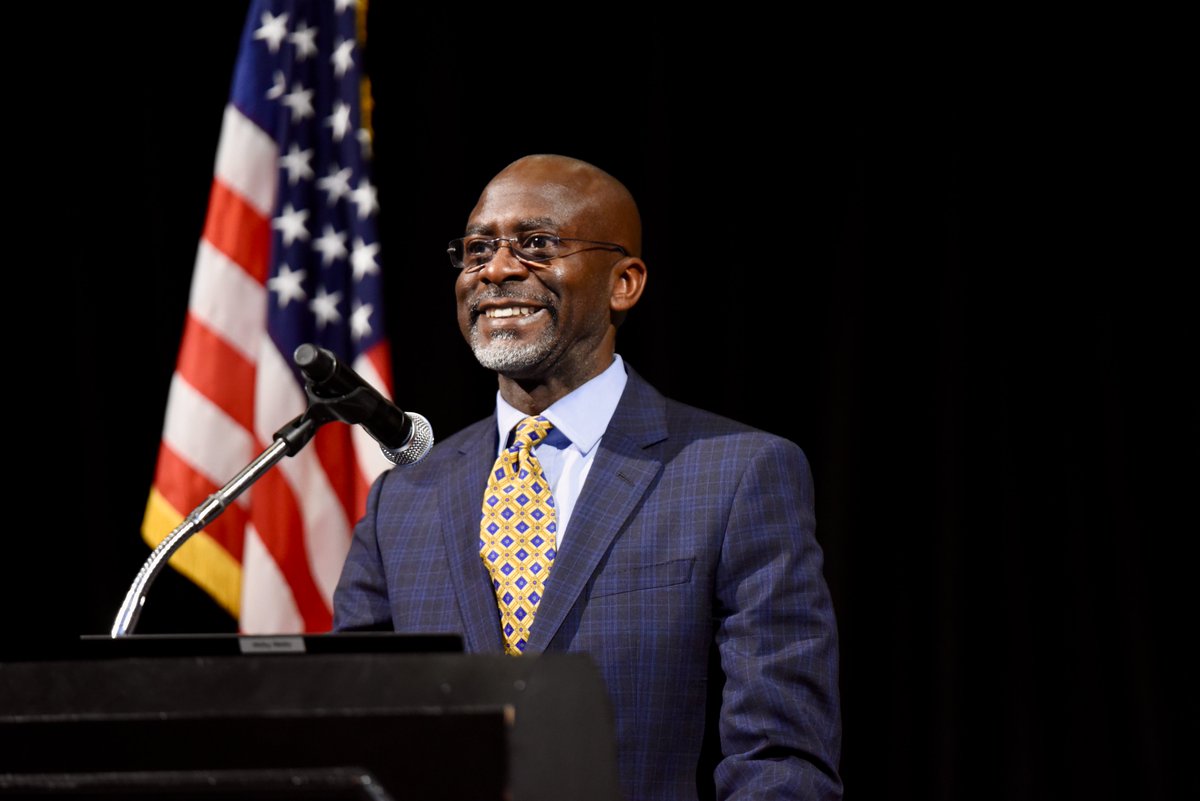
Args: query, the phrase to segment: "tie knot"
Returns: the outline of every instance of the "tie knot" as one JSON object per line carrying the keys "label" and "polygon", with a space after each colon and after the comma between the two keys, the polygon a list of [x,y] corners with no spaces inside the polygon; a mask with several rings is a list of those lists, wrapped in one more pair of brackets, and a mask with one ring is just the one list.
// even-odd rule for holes
{"label": "tie knot", "polygon": [[513,447],[521,449],[529,449],[541,443],[549,430],[553,429],[553,424],[543,416],[534,417],[530,416],[524,419],[516,426]]}

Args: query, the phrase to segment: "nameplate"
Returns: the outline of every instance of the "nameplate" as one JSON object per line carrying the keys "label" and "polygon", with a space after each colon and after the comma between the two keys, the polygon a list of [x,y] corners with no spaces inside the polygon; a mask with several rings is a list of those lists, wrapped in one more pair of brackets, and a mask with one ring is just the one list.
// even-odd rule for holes
{"label": "nameplate", "polygon": [[303,638],[299,636],[244,636],[238,638],[240,651],[244,654],[304,653],[306,650]]}

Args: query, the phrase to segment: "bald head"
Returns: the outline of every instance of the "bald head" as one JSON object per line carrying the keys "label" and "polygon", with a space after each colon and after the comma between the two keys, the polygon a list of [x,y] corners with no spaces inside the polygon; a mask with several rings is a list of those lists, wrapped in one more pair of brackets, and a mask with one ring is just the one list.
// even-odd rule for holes
{"label": "bald head", "polygon": [[472,224],[480,220],[485,210],[501,208],[519,208],[531,193],[535,192],[555,207],[555,223],[577,229],[571,235],[581,238],[606,241],[622,245],[630,255],[641,255],[641,222],[635,199],[620,181],[592,164],[565,156],[544,154],[526,156],[508,165],[486,186],[470,218]]}

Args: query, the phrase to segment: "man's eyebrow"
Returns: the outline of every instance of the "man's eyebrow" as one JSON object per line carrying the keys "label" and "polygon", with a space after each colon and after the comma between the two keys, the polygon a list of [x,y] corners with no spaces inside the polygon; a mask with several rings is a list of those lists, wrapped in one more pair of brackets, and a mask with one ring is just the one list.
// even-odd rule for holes
{"label": "man's eyebrow", "polygon": [[[556,231],[559,227],[557,221],[549,217],[537,217],[520,220],[513,230],[520,232],[539,230],[547,230]],[[497,232],[496,226],[476,223],[466,226],[465,236],[495,236]]]}

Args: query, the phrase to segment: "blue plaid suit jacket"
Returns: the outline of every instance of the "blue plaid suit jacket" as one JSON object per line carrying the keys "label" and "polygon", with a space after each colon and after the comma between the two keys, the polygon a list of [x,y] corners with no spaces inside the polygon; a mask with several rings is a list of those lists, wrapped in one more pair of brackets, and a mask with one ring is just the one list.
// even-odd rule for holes
{"label": "blue plaid suit jacket", "polygon": [[[763,798],[839,798],[840,719],[836,626],[814,531],[812,479],[801,449],[786,440],[664,398],[629,368],[629,382],[601,443],[537,613],[527,652],[582,651],[593,656],[610,691],[617,731],[618,769],[624,792],[630,799]],[[480,504],[497,448],[495,421],[489,417],[444,440],[420,464],[386,472],[372,487],[366,515],[358,525],[335,597],[335,629],[393,626],[399,632],[460,632],[468,652],[503,652],[495,596],[478,552]]]}

